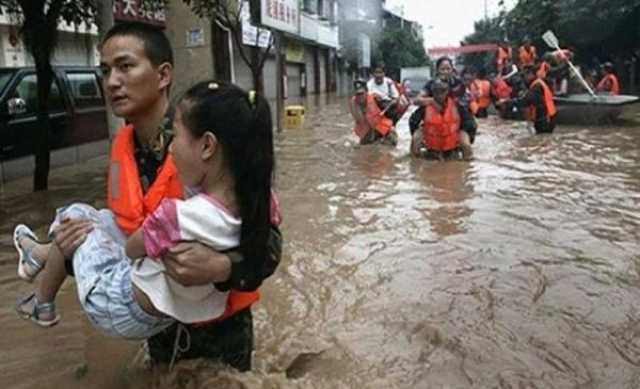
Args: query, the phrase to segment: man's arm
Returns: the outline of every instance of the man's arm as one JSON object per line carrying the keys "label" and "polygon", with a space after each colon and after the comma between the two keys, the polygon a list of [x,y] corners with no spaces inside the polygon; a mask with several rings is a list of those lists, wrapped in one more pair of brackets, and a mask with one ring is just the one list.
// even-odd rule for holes
{"label": "man's arm", "polygon": [[282,236],[277,226],[271,226],[270,235],[268,243],[268,256],[264,265],[256,272],[248,266],[247,262],[239,252],[235,251],[224,253],[217,252],[200,243],[190,242],[181,243],[172,248],[163,259],[167,272],[171,277],[184,286],[204,285],[214,283],[218,289],[222,291],[232,289],[244,291],[252,291],[258,288],[264,280],[273,274],[281,259],[282,249]]}
{"label": "man's arm", "polygon": [[76,250],[85,240],[87,235],[93,228],[91,221],[84,219],[64,219],[55,229],[52,233],[53,240],[63,254],[66,259],[72,258]]}
{"label": "man's arm", "polygon": [[143,231],[141,227],[128,237],[125,247],[126,256],[133,259],[142,257],[146,255],[146,250],[144,244]]}
{"label": "man's arm", "polygon": [[477,123],[474,116],[468,107],[458,102],[457,106],[460,114],[461,120],[461,129],[466,130],[464,131],[471,132],[477,130]]}
{"label": "man's arm", "polygon": [[280,262],[282,253],[282,236],[280,230],[275,226],[271,226],[268,244],[268,255],[263,266],[259,269],[257,275],[239,251],[234,251],[227,253],[230,260],[230,273],[229,277],[226,281],[214,283],[217,289],[223,291],[231,289],[243,291],[252,291],[258,289],[264,280],[273,274]]}

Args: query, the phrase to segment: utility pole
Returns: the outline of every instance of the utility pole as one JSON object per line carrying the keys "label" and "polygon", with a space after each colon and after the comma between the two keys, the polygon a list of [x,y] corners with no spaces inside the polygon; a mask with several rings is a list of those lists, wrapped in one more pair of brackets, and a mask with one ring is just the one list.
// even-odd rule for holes
{"label": "utility pole", "polygon": [[484,0],[484,17],[486,21],[488,18],[488,11],[487,0]]}

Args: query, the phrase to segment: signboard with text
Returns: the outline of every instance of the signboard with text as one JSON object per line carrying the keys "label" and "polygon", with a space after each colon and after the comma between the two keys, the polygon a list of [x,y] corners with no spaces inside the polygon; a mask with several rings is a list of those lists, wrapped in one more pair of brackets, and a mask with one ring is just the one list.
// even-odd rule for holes
{"label": "signboard with text", "polygon": [[261,24],[276,30],[297,34],[299,30],[300,22],[300,9],[298,0],[261,0]]}
{"label": "signboard with text", "polygon": [[164,8],[150,9],[144,8],[142,5],[142,0],[114,0],[113,5],[114,21],[132,21],[141,22],[158,26],[163,27],[165,26],[166,16]]}
{"label": "signboard with text", "polygon": [[244,45],[255,46],[262,48],[267,48],[271,43],[271,33],[269,30],[262,28],[258,28],[251,23],[250,9],[250,5],[248,1],[243,1],[241,4],[242,8],[241,8],[242,36],[242,41]]}

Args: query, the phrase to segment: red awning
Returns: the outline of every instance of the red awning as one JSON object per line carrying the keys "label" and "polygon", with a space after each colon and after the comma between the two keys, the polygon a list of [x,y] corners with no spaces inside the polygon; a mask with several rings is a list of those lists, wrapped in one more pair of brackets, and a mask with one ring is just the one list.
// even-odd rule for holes
{"label": "red awning", "polygon": [[428,54],[432,56],[453,55],[474,53],[490,51],[496,51],[498,47],[497,44],[477,44],[475,45],[454,46],[442,47],[435,47],[428,49]]}

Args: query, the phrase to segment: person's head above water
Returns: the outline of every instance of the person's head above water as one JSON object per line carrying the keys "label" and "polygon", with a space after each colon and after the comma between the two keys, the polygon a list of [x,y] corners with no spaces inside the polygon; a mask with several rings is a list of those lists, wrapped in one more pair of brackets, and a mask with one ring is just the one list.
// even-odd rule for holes
{"label": "person's head above water", "polygon": [[206,189],[213,183],[228,182],[233,189],[242,222],[240,248],[245,258],[257,261],[254,265],[258,267],[267,256],[267,240],[269,233],[271,190],[274,160],[271,111],[266,100],[254,92],[246,92],[235,85],[213,80],[198,83],[189,89],[178,102],[174,122],[176,133],[169,149],[184,185]]}
{"label": "person's head above water", "polygon": [[360,79],[356,79],[353,83],[355,93],[359,94],[368,92],[367,91],[367,86],[366,81]]}
{"label": "person's head above water", "polygon": [[602,66],[602,70],[603,69],[605,73],[613,73],[615,69],[613,64],[614,63],[606,61]]}
{"label": "person's head above water", "polygon": [[463,70],[462,75],[463,83],[468,87],[472,84],[475,78],[475,71],[472,67],[468,67]]}
{"label": "person's head above water", "polygon": [[168,91],[172,82],[173,70],[173,55],[169,41],[161,31],[148,25],[140,23],[123,23],[116,25],[106,33],[100,47],[101,58],[100,65],[103,75],[103,83],[106,96],[115,114],[128,120],[134,122],[140,117],[159,110],[165,110],[168,103]]}
{"label": "person's head above water", "polygon": [[384,82],[385,74],[384,66],[382,65],[378,65],[374,68],[373,75],[376,84],[381,84]]}
{"label": "person's head above water", "polygon": [[448,57],[444,56],[439,58],[436,62],[436,71],[438,78],[445,79],[450,78],[453,74],[453,69],[454,71],[452,60]]}
{"label": "person's head above water", "polygon": [[443,104],[446,100],[449,94],[449,86],[448,82],[436,78],[433,82],[431,86],[431,90],[435,101],[440,104]]}

